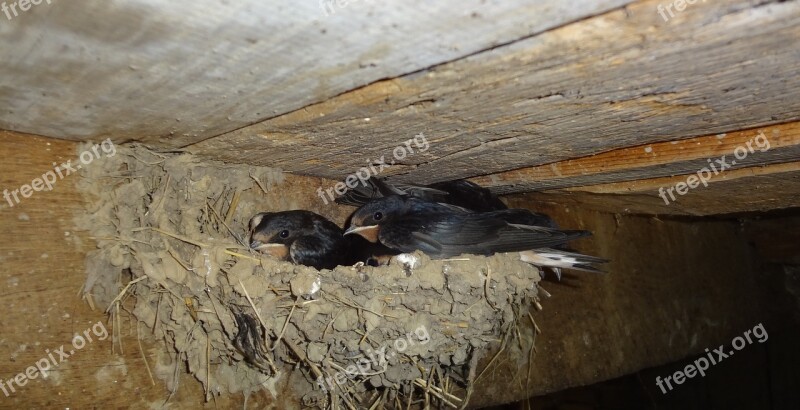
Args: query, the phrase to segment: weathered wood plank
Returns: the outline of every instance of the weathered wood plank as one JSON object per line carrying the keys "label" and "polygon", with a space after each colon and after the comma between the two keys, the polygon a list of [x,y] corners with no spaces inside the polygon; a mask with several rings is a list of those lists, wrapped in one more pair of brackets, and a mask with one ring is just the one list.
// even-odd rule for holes
{"label": "weathered wood plank", "polygon": [[642,214],[691,215],[698,216],[768,211],[782,209],[800,207],[800,162],[793,162],[757,167],[751,167],[726,171],[708,181],[708,188],[700,184],[694,188],[685,190],[686,194],[680,195],[676,189],[671,196],[667,191],[678,184],[687,182],[687,175],[612,183],[524,194],[530,201],[542,201],[578,205],[606,212]]}
{"label": "weathered wood plank", "polygon": [[[641,369],[637,363],[650,367],[673,362],[725,343],[760,322],[769,320],[762,307],[753,302],[760,277],[755,274],[746,237],[735,221],[696,221],[692,224],[641,216],[602,214],[567,204],[532,202],[526,195],[510,197],[509,206],[529,207],[552,215],[563,226],[575,229],[591,229],[595,236],[578,241],[575,246],[583,252],[610,258],[611,262],[606,266],[607,274],[597,275],[570,272],[561,282],[542,282],[542,286],[554,296],[542,302],[543,310],[532,315],[542,332],[536,339],[537,350],[531,367],[526,363],[529,352],[525,343],[522,350],[510,343],[506,354],[496,360],[504,365],[488,371],[481,386],[492,386],[472,404],[506,402],[524,398],[518,391],[529,385],[529,395],[537,395],[633,373]],[[529,321],[522,318],[522,334],[528,336]],[[643,384],[655,387],[655,379],[642,379]]]}
{"label": "weathered wood plank", "polygon": [[[126,322],[126,329],[117,329],[123,337],[124,354],[111,353],[111,327],[101,309],[93,311],[77,296],[86,278],[84,261],[85,253],[94,248],[94,242],[85,233],[74,228],[73,217],[84,210],[83,199],[75,186],[80,176],[72,174],[58,180],[51,191],[35,192],[11,208],[5,199],[0,198],[0,223],[6,232],[0,239],[0,306],[5,307],[0,319],[0,377],[8,395],[0,389],[0,408],[77,408],[133,406],[141,408],[160,407],[170,394],[161,380],[152,385],[136,343],[136,328]],[[77,143],[0,131],[0,189],[14,190],[53,169],[52,162],[78,161]],[[94,326],[99,320],[110,334],[103,341],[93,335],[94,340],[62,362],[55,352],[62,345],[69,354],[73,337]],[[53,367],[46,379],[38,375],[21,387],[15,384],[12,392],[7,383],[41,359],[48,357],[50,351],[59,364]],[[182,379],[180,389],[170,402],[201,404],[203,393],[199,385],[187,376]],[[241,407],[242,397],[224,396],[218,402],[224,407]],[[154,344],[144,342],[143,346],[151,366],[155,366],[155,352],[150,350]],[[155,344],[156,348],[163,349],[162,344]]]}
{"label": "weathered wood plank", "polygon": [[416,74],[380,82],[298,111],[197,144],[191,148],[201,155],[228,161],[273,165],[294,172],[338,179],[383,156],[391,160],[393,148],[422,131],[430,142],[430,149],[399,161],[384,174],[402,174],[400,179],[427,182],[481,175],[584,156],[623,147],[738,130],[800,119],[800,54],[791,46],[800,35],[800,2],[733,0],[697,3],[665,23],[657,11],[660,0],[640,1],[625,8],[552,30],[545,33]]}
{"label": "weathered wood plank", "polygon": [[716,169],[722,166],[717,160],[723,161],[730,170],[756,165],[762,165],[800,160],[800,121],[762,128],[631,147],[606,152],[595,155],[528,168],[519,169],[471,179],[476,183],[490,187],[498,193],[510,193],[602,184],[694,173],[713,164]]}
{"label": "weathered wood plank", "polygon": [[745,221],[744,228],[750,242],[757,252],[761,260],[769,263],[800,266],[800,216],[776,216],[776,217]]}
{"label": "weathered wood plank", "polygon": [[1,13],[0,36],[5,43],[0,52],[0,128],[75,140],[111,136],[117,141],[136,139],[163,146],[178,147],[280,115],[384,78],[400,76],[522,38],[626,4],[633,0],[523,1],[445,0],[435,1],[282,0],[221,2],[212,0],[136,0],[124,2],[47,2],[8,20]]}

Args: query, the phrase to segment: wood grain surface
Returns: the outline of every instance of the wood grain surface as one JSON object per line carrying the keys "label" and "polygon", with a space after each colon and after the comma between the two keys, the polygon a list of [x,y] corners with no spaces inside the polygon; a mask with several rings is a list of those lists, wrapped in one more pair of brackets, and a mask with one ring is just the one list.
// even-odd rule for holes
{"label": "wood grain surface", "polygon": [[57,1],[36,6],[7,21],[2,14],[0,58],[0,128],[56,137],[81,140],[111,136],[117,142],[134,139],[165,147],[179,147],[287,113],[386,78],[394,78],[512,42],[625,5],[632,0],[523,1],[445,0],[434,1],[340,0],[241,0],[229,3],[212,0],[133,0],[124,2],[90,1]]}
{"label": "wood grain surface", "polygon": [[[430,182],[482,175],[583,157],[621,148],[742,130],[800,120],[800,53],[792,46],[800,36],[800,2],[729,0],[697,3],[666,22],[656,12],[661,0],[642,1],[494,49],[410,75],[378,82],[280,117],[204,141],[189,148],[200,155],[232,162],[271,164],[293,172],[339,179],[381,156],[395,164],[383,172],[405,181]],[[393,150],[420,132],[430,141],[430,149],[394,159]]]}

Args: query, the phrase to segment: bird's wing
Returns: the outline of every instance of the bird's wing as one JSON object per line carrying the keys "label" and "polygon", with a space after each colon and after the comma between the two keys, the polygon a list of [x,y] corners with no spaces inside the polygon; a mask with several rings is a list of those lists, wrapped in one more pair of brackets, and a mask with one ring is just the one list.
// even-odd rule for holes
{"label": "bird's wing", "polygon": [[360,182],[357,186],[349,190],[335,200],[339,204],[355,206],[362,206],[371,200],[384,197],[390,195],[404,195],[436,202],[443,201],[449,192],[425,186],[405,183],[391,183],[372,177],[365,183]]}
{"label": "bird's wing", "polygon": [[458,180],[454,181],[447,181],[431,184],[430,187],[446,192],[447,196],[442,201],[478,212],[484,212],[502,210],[507,209],[507,206],[494,194],[488,189],[472,182],[467,180]]}
{"label": "bird's wing", "polygon": [[335,202],[343,205],[347,205],[359,207],[362,206],[373,199],[380,198],[381,194],[371,185],[364,185],[360,184],[354,188],[348,190],[341,196],[335,199]]}
{"label": "bird's wing", "polygon": [[327,237],[319,235],[307,235],[299,238],[293,242],[289,250],[290,256],[294,263],[310,266],[320,269],[331,269],[349,258],[349,254],[350,250],[343,238]]}
{"label": "bird's wing", "polygon": [[422,232],[415,231],[411,233],[411,237],[413,245],[407,249],[420,250],[427,254],[431,254],[435,255],[442,252],[442,244],[432,237]]}
{"label": "bird's wing", "polygon": [[559,227],[555,221],[547,215],[533,212],[527,209],[504,209],[485,213],[485,215],[500,218],[511,224],[530,225],[559,229]]}
{"label": "bird's wing", "polygon": [[487,255],[499,252],[509,252],[557,246],[578,238],[590,235],[588,231],[563,231],[547,227],[513,224],[491,215],[473,213],[450,215],[425,221],[425,215],[421,215],[417,220],[402,220],[405,232],[393,229],[393,234],[385,235],[394,243],[386,243],[407,252],[411,249],[420,249],[434,257],[449,257],[467,253]]}

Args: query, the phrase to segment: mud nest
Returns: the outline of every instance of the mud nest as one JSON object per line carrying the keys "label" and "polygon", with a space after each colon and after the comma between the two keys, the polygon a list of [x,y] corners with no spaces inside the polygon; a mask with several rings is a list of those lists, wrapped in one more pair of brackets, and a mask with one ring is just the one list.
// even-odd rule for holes
{"label": "mud nest", "polygon": [[[529,304],[538,305],[539,270],[510,254],[487,257],[468,255],[446,260],[431,260],[421,253],[398,255],[386,267],[354,266],[322,271],[275,260],[251,252],[244,242],[248,219],[257,212],[307,208],[341,223],[352,208],[321,203],[314,193],[317,186],[327,187],[332,181],[286,175],[275,169],[202,161],[188,154],[157,154],[140,146],[118,147],[117,154],[101,164],[84,169],[80,188],[90,204],[85,215],[77,217],[77,225],[89,231],[99,247],[87,256],[87,279],[83,294],[89,303],[107,311],[116,325],[126,313],[135,319],[137,336],[163,341],[165,348],[152,368],[153,377],[164,380],[173,393],[178,389],[178,376],[185,368],[203,385],[208,401],[215,395],[266,390],[281,403],[287,403],[286,393],[304,407],[328,408],[427,407],[466,407],[479,360],[489,347],[504,342]],[[123,342],[116,331],[116,344]]]}

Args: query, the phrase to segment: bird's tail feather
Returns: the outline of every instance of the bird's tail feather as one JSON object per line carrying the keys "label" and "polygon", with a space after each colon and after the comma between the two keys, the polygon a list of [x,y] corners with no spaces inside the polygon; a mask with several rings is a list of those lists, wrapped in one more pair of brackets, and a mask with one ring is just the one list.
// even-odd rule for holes
{"label": "bird's tail feather", "polygon": [[599,273],[604,273],[604,272],[592,266],[593,263],[604,263],[609,261],[607,259],[561,250],[546,248],[530,250],[520,252],[520,257],[522,261],[538,266],[552,268],[558,273],[560,273],[560,268]]}

